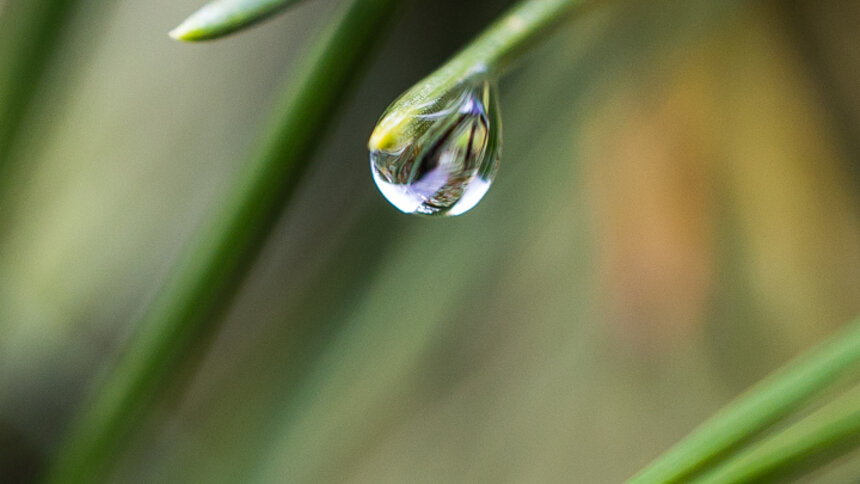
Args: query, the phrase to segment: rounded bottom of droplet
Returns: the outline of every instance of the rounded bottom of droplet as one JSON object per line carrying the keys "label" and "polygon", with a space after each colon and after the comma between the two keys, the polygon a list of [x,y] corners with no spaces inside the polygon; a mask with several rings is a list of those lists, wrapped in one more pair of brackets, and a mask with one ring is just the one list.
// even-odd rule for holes
{"label": "rounded bottom of droplet", "polygon": [[467,184],[459,198],[448,206],[440,206],[432,203],[428,197],[424,195],[413,186],[390,183],[381,176],[376,170],[372,170],[375,183],[383,196],[394,206],[403,213],[410,214],[432,216],[458,216],[474,208],[488,192],[491,182],[480,177],[476,177]]}

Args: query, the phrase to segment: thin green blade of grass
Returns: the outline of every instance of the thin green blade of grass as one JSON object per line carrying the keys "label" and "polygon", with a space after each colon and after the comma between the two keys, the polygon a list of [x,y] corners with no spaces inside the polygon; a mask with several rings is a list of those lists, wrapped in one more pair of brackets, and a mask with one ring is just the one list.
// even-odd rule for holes
{"label": "thin green blade of grass", "polygon": [[694,481],[698,484],[737,483],[759,482],[776,477],[786,478],[792,475],[799,475],[833,460],[860,445],[860,387],[856,387],[841,397],[829,403],[811,415],[803,419],[784,430],[746,449]]}
{"label": "thin green blade of grass", "polygon": [[71,427],[66,441],[46,478],[46,482],[84,482],[105,474],[158,396],[182,370],[196,346],[215,332],[219,325],[218,312],[232,296],[284,207],[297,187],[332,116],[370,55],[372,43],[385,33],[402,0],[355,0],[346,4],[315,44],[298,76],[291,81],[283,99],[276,109],[258,150],[250,157],[245,170],[235,183],[226,202],[218,211],[212,223],[192,245],[138,327],[137,332],[91,401],[84,405]]}
{"label": "thin green blade of grass", "polygon": [[214,0],[191,15],[177,27],[170,32],[170,36],[177,40],[190,41],[212,40],[235,32],[255,24],[303,0]]}
{"label": "thin green blade of grass", "polygon": [[655,483],[673,483],[687,480],[714,466],[720,459],[760,434],[772,425],[790,414],[812,398],[821,390],[845,375],[860,370],[860,320],[856,320],[830,339],[754,386],[699,427],[690,435],[660,457],[627,482],[636,484]]}

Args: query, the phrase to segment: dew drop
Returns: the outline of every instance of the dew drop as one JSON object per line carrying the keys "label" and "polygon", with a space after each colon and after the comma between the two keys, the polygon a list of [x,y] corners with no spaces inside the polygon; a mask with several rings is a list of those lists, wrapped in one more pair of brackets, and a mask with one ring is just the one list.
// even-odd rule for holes
{"label": "dew drop", "polygon": [[477,81],[471,80],[463,83],[443,96],[425,104],[404,106],[398,99],[383,115],[369,142],[371,166],[374,180],[384,197],[402,212],[422,215],[457,216],[473,208],[486,194],[495,176],[498,167],[501,149],[501,123],[494,84],[486,80]]}

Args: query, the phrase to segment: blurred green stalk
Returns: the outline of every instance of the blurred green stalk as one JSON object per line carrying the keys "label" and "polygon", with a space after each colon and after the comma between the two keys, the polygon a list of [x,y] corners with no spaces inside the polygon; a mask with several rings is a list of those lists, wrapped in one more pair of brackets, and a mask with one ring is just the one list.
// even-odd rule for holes
{"label": "blurred green stalk", "polygon": [[302,177],[332,117],[359,73],[366,64],[374,41],[385,33],[402,0],[353,0],[345,5],[308,54],[302,56],[307,62],[288,86],[286,95],[278,106],[262,140],[259,151],[249,158],[244,173],[236,182],[226,202],[216,214],[212,224],[189,249],[174,275],[156,299],[119,361],[92,401],[82,407],[70,430],[67,440],[47,477],[47,482],[79,482],[95,480],[106,473],[157,398],[182,369],[195,346],[217,330],[219,324],[218,311],[231,297]]}
{"label": "blurred green stalk", "polygon": [[714,466],[718,460],[758,435],[770,426],[799,408],[823,389],[842,376],[860,371],[860,320],[856,320],[829,340],[754,386],[699,427],[628,482],[637,484],[652,483],[673,483],[685,481]]}
{"label": "blurred green stalk", "polygon": [[64,26],[72,15],[79,0],[19,0],[6,3],[0,11],[0,176],[4,177],[8,175],[4,170],[25,116],[53,54],[57,49]]}
{"label": "blurred green stalk", "polygon": [[761,482],[777,475],[784,477],[792,473],[799,473],[810,468],[819,466],[860,444],[860,387],[857,387],[819,410],[782,431],[746,449],[693,482],[705,484]]}

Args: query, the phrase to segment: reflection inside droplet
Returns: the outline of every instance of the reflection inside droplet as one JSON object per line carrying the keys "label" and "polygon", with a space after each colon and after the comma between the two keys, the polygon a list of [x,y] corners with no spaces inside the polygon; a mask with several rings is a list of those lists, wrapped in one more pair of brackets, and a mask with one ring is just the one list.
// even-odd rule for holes
{"label": "reflection inside droplet", "polygon": [[419,106],[404,107],[398,100],[382,117],[369,142],[371,166],[375,182],[386,199],[403,212],[427,215],[459,215],[471,209],[481,200],[488,190],[498,167],[501,143],[501,127],[494,86],[490,82],[467,81],[440,98]]}

